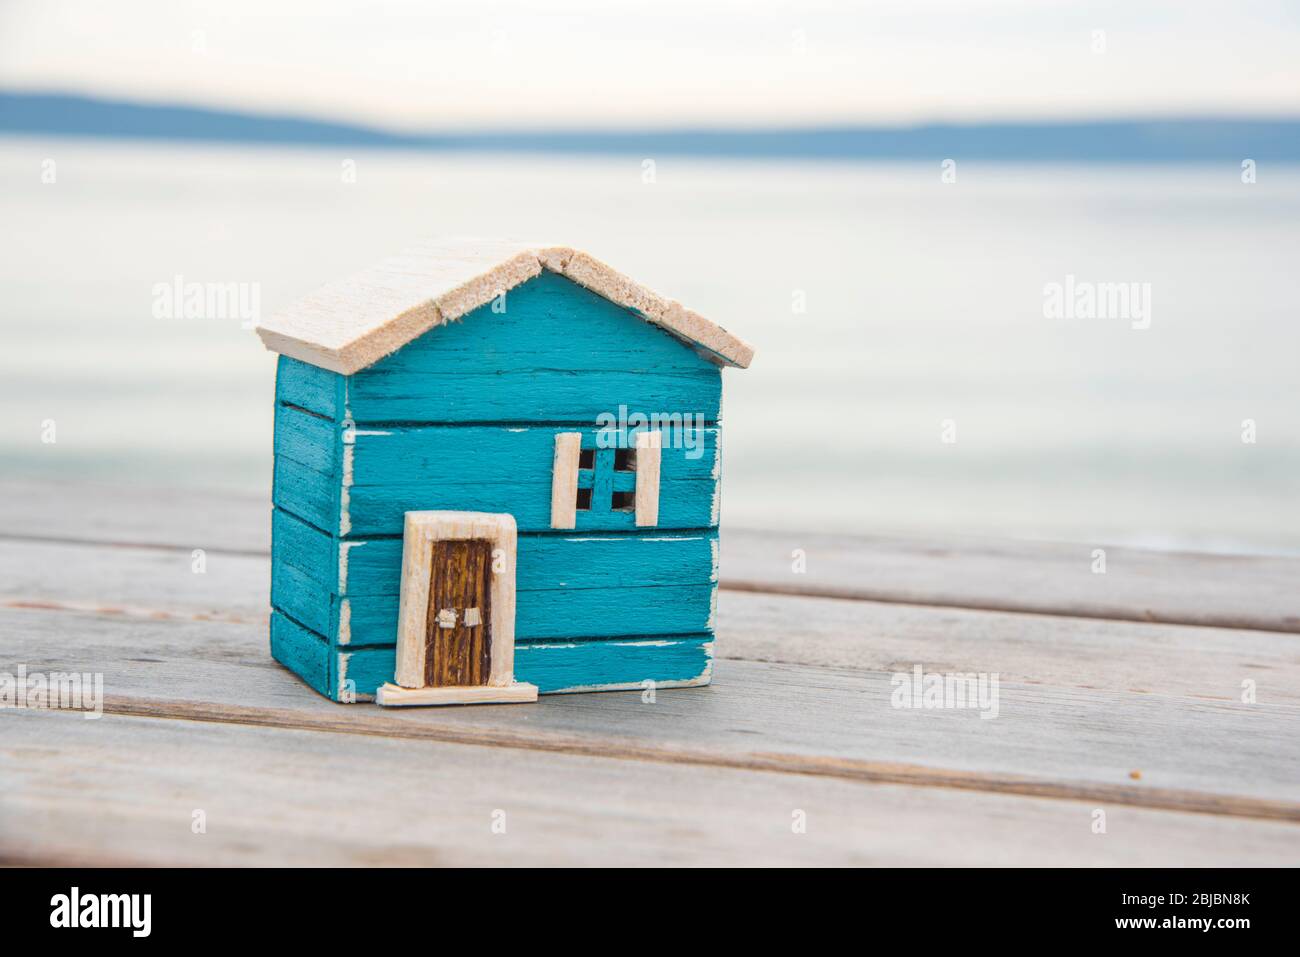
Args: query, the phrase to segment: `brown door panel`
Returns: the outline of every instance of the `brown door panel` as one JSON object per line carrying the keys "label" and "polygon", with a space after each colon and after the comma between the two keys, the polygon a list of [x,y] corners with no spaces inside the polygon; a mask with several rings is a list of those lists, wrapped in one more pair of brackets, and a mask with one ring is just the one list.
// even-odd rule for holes
{"label": "brown door panel", "polygon": [[434,542],[426,622],[425,667],[425,685],[430,686],[474,686],[487,684],[490,674],[490,601],[491,545],[487,540],[444,540]]}

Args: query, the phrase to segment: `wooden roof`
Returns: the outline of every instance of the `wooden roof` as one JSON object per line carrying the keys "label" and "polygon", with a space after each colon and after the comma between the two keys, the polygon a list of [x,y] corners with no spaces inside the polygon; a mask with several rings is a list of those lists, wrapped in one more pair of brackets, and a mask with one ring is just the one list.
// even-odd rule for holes
{"label": "wooden roof", "polygon": [[548,269],[635,313],[696,348],[707,359],[723,366],[747,367],[754,353],[750,345],[676,302],[649,290],[586,253],[572,248],[494,240],[456,240],[425,243],[354,276],[328,285],[257,325],[257,331],[268,349],[335,372],[352,375],[435,327],[457,319]]}

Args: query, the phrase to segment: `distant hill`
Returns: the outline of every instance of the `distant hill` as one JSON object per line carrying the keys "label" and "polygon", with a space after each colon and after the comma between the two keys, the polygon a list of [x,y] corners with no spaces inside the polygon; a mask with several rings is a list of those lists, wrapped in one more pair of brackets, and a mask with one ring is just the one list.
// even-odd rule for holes
{"label": "distant hill", "polygon": [[935,124],[896,128],[851,126],[798,129],[668,129],[637,131],[564,130],[548,132],[513,131],[407,134],[370,127],[289,116],[263,115],[168,104],[148,104],[51,93],[0,92],[0,134],[33,134],[234,143],[374,147],[426,150],[706,156],[710,157],[892,160],[953,158],[1013,161],[1142,162],[1242,161],[1300,161],[1300,118],[1256,119],[1200,118],[1037,123]]}

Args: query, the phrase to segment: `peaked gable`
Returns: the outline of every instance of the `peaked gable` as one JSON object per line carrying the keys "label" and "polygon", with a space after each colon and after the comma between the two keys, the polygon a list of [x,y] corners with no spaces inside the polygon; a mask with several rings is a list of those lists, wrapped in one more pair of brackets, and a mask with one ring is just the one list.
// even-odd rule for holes
{"label": "peaked gable", "polygon": [[347,412],[356,423],[427,422],[595,422],[603,412],[617,412],[621,403],[636,411],[689,411],[712,423],[720,416],[721,368],[687,343],[558,273],[545,270],[507,293],[504,311],[495,311],[495,299],[454,322],[430,330],[346,379]]}
{"label": "peaked gable", "polygon": [[548,269],[633,313],[694,347],[703,356],[717,365],[747,367],[753,356],[752,348],[720,327],[678,304],[649,290],[587,254],[571,248],[495,241],[459,241],[422,244],[351,278],[328,285],[260,324],[257,330],[266,348],[328,370],[351,376],[439,325],[452,322]]}

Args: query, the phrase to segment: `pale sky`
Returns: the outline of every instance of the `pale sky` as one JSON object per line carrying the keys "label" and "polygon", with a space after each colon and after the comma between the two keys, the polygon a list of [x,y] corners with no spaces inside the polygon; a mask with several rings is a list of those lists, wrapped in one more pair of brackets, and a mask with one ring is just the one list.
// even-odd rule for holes
{"label": "pale sky", "polygon": [[798,125],[1124,116],[1300,114],[1300,5],[1252,0],[1076,3],[1016,0],[888,0],[876,3],[713,0],[402,0],[348,3],[337,0],[223,0],[213,3],[178,0],[0,0],[0,85],[269,112],[288,112],[396,128]]}

